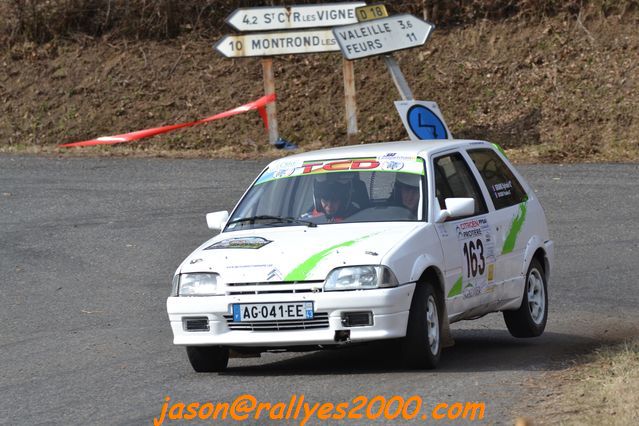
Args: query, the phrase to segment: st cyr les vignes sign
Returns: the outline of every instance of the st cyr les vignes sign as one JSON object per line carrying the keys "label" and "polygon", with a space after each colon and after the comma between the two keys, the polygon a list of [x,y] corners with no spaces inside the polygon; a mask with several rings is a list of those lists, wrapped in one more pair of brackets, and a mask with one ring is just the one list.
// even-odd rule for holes
{"label": "st cyr les vignes sign", "polygon": [[345,25],[358,22],[355,12],[355,8],[366,5],[366,2],[345,2],[343,3],[333,3],[314,5],[301,5],[246,8],[238,8],[226,18],[226,23],[240,31],[253,31],[329,27]]}

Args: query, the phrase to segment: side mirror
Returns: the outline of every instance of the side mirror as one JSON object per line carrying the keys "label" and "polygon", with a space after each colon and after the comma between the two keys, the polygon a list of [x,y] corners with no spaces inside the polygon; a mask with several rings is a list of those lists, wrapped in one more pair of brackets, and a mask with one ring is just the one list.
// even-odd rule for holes
{"label": "side mirror", "polygon": [[208,228],[212,230],[216,230],[218,231],[222,229],[226,223],[229,217],[229,211],[219,211],[215,212],[206,214],[206,219]]}
{"label": "side mirror", "polygon": [[436,223],[440,223],[444,222],[447,218],[455,218],[460,217],[469,216],[473,214],[475,209],[475,200],[472,198],[446,198],[445,201],[446,206],[446,210],[441,210],[438,215],[436,219]]}

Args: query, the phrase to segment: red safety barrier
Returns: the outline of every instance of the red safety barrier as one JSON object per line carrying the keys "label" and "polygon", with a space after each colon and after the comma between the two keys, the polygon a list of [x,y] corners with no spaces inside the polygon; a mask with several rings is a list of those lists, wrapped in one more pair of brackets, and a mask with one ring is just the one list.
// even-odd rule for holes
{"label": "red safety barrier", "polygon": [[228,117],[257,109],[264,123],[266,129],[268,129],[268,123],[265,106],[269,103],[274,102],[276,98],[276,94],[270,94],[260,98],[257,100],[207,118],[187,123],[171,125],[148,129],[112,136],[107,136],[85,141],[61,144],[60,147],[78,147],[83,146],[106,145],[128,142],[157,135],[181,128],[188,127]]}

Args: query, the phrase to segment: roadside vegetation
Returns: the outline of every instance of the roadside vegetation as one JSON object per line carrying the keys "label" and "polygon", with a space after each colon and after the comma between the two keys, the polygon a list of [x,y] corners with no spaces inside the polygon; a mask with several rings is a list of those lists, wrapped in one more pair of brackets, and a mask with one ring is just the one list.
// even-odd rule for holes
{"label": "roadside vegetation", "polygon": [[591,354],[581,358],[575,366],[558,373],[553,373],[547,378],[546,391],[551,392],[549,397],[542,403],[540,412],[531,413],[529,424],[598,425],[634,425],[639,417],[639,340],[634,339],[614,346],[602,347]]}
{"label": "roadside vegetation", "polygon": [[[256,99],[264,93],[259,59],[227,60],[210,48],[222,34],[234,32],[223,21],[234,8],[284,2],[185,0],[134,1],[124,0],[11,0],[0,3],[0,151],[85,155],[152,155],[251,158],[283,155],[270,146],[257,113],[250,113],[122,146],[67,150],[56,148],[60,144],[202,118]],[[486,139],[501,144],[513,160],[532,162],[639,161],[639,31],[639,4],[638,0],[606,1],[458,0],[418,0],[410,2],[386,1],[390,13],[408,12],[432,20],[438,28],[424,47],[395,54],[417,98],[437,101],[455,137]],[[274,60],[280,135],[306,150],[346,143],[340,54],[284,56]],[[406,136],[392,102],[400,98],[382,61],[375,58],[355,62],[360,143],[401,139]],[[294,3],[319,3],[303,0]]]}

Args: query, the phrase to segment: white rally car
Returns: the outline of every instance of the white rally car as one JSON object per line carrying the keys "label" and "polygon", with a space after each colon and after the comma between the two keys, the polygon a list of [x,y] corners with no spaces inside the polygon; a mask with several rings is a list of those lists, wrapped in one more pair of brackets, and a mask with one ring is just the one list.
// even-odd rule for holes
{"label": "white rally car", "polygon": [[257,177],[230,215],[226,211],[207,214],[208,227],[222,232],[195,250],[176,270],[167,308],[175,344],[186,346],[189,360],[196,371],[220,371],[227,367],[230,350],[248,356],[271,350],[309,350],[383,339],[395,339],[405,365],[430,369],[438,363],[442,347],[452,344],[448,324],[501,310],[510,333],[516,337],[536,337],[545,330],[548,308],[547,288],[553,256],[553,243],[549,237],[544,212],[533,191],[496,146],[482,141],[440,140],[381,143],[337,148],[299,154],[274,161]]}

